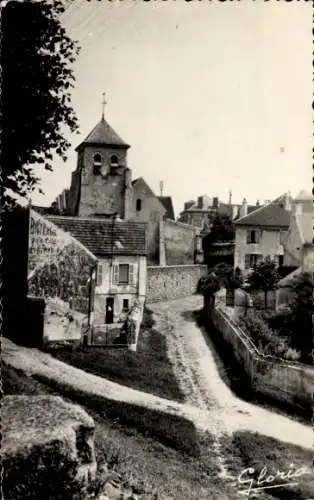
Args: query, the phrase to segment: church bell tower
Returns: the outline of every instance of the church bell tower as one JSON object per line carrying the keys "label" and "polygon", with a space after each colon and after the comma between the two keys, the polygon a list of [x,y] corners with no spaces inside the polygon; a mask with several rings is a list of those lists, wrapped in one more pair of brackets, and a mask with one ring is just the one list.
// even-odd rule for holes
{"label": "church bell tower", "polygon": [[72,175],[72,182],[71,191],[73,191],[74,184],[79,185],[79,191],[76,197],[77,201],[76,206],[76,215],[81,216],[94,216],[111,217],[116,214],[123,219],[127,218],[128,205],[130,197],[131,183],[131,173],[127,166],[127,152],[130,146],[122,140],[105,119],[104,112],[105,101],[103,101],[103,111],[101,119],[89,134],[76,149],[78,155],[76,171]]}

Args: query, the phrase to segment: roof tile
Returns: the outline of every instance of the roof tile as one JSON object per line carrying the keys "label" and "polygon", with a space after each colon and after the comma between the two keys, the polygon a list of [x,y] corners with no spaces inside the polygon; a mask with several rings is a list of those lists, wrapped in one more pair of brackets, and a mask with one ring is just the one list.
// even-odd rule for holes
{"label": "roof tile", "polygon": [[68,232],[83,244],[89,250],[96,256],[104,256],[113,254],[118,255],[147,255],[146,229],[146,224],[126,221],[116,221],[113,225],[113,222],[108,220],[91,218],[49,216],[46,218],[63,230]]}
{"label": "roof tile", "polygon": [[236,225],[252,226],[273,227],[277,227],[288,228],[290,223],[291,213],[283,207],[282,198],[280,197],[272,202],[257,209],[252,211],[251,213],[235,221]]}
{"label": "roof tile", "polygon": [[103,117],[83,141],[76,149],[76,151],[83,146],[88,145],[96,145],[117,146],[121,148],[129,148],[130,146],[121,139],[121,138],[105,120]]}

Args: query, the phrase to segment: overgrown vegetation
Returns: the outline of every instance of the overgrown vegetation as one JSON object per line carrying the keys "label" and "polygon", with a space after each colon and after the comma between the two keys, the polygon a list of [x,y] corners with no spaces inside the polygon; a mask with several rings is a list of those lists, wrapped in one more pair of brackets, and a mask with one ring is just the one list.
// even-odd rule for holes
{"label": "overgrown vegetation", "polygon": [[154,328],[154,322],[151,311],[145,308],[138,342],[137,353],[124,349],[101,347],[85,347],[74,351],[61,349],[50,353],[59,359],[76,367],[118,383],[162,397],[178,401],[184,401],[184,396],[174,376],[171,363],[168,356],[165,336]]}
{"label": "overgrown vegetation", "polygon": [[[249,432],[238,432],[233,435],[231,443],[228,438],[224,440],[224,445],[225,449],[230,449],[228,464],[231,473],[238,477],[243,470],[248,468],[252,469],[252,473],[247,473],[242,476],[242,480],[247,480],[245,484],[238,482],[238,489],[246,489],[251,484],[247,481],[253,478],[254,482],[252,486],[257,486],[257,482],[264,468],[264,480],[271,475],[275,478],[267,482],[266,481],[260,486],[278,486],[259,493],[266,496],[269,499],[275,498],[283,500],[307,500],[312,498],[314,489],[313,462],[313,454],[310,450],[306,450],[289,444],[279,442],[272,438]],[[297,477],[293,477],[289,480],[284,480],[277,476],[277,471],[283,473],[294,472],[302,469],[307,472]],[[297,482],[297,485],[281,484],[291,482]],[[253,490],[250,495],[254,497]]]}
{"label": "overgrown vegetation", "polygon": [[294,349],[292,349],[287,337],[280,336],[277,332],[270,328],[260,311],[253,310],[249,310],[246,314],[239,317],[239,323],[245,332],[252,340],[257,349],[264,355],[269,355],[281,358],[293,360],[300,360],[300,353]]}
{"label": "overgrown vegetation", "polygon": [[312,353],[313,343],[313,328],[312,317],[314,313],[313,293],[314,289],[314,284],[313,277],[308,273],[303,273],[295,277],[289,287],[290,291],[290,302],[287,303],[284,310],[277,312],[258,311],[255,309],[240,317],[240,323],[246,332],[252,339],[256,346],[265,354],[270,354],[284,358],[301,362],[306,364],[313,365],[313,357]]}
{"label": "overgrown vegetation", "polygon": [[248,275],[247,281],[249,286],[249,290],[262,290],[264,293],[264,297],[265,309],[267,309],[268,305],[267,299],[269,291],[275,290],[277,286],[278,281],[280,280],[280,276],[277,270],[277,266],[275,262],[270,260],[271,259],[267,259],[260,263],[255,266],[253,271]]}

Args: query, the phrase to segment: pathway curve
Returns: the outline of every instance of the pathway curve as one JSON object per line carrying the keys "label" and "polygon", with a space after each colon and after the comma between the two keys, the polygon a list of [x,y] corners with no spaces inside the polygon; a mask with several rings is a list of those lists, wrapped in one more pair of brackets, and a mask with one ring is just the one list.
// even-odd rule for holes
{"label": "pathway curve", "polygon": [[311,426],[299,423],[287,417],[249,403],[238,398],[221,379],[212,353],[208,346],[203,333],[194,320],[194,312],[202,308],[202,297],[195,295],[178,300],[149,304],[148,307],[152,310],[156,322],[155,327],[158,331],[164,333],[166,340],[170,359],[173,364],[174,373],[182,390],[186,397],[186,403],[197,407],[203,411],[208,411],[210,415],[214,415],[219,419],[217,433],[238,430],[246,430],[260,433],[279,440],[312,449],[314,438]]}
{"label": "pathway curve", "polygon": [[175,374],[186,396],[186,403],[180,403],[159,397],[118,384],[69,365],[39,350],[18,346],[2,336],[2,358],[5,363],[30,375],[40,375],[78,390],[117,401],[121,401],[182,416],[193,422],[197,428],[216,434],[225,433],[229,434],[237,430],[247,430],[263,434],[285,442],[312,449],[313,441],[313,434],[311,426],[302,424],[253,405],[236,398],[220,377],[212,354],[207,345],[202,332],[193,321],[189,319],[194,311],[201,307],[201,299],[198,295],[170,302],[150,305],[155,315],[156,327],[165,334]]}

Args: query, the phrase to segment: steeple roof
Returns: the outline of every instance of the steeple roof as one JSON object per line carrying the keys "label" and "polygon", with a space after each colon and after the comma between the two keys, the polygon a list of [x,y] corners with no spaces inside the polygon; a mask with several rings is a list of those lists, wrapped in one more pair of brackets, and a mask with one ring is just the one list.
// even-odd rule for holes
{"label": "steeple roof", "polygon": [[125,149],[128,149],[130,146],[122,140],[122,139],[105,120],[103,116],[100,121],[96,125],[84,140],[77,146],[76,151],[87,145],[92,145],[112,146]]}

